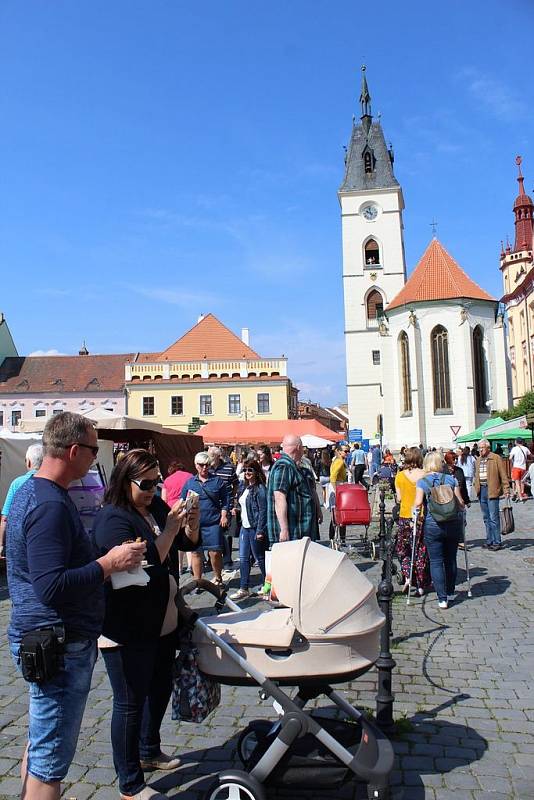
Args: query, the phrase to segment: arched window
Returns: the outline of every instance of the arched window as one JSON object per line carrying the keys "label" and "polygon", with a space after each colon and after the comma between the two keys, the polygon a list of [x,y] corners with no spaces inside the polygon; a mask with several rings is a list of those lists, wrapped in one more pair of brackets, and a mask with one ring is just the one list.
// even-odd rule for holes
{"label": "arched window", "polygon": [[372,155],[368,150],[364,155],[364,170],[366,174],[372,173],[373,170]]}
{"label": "arched window", "polygon": [[371,238],[365,244],[364,248],[365,266],[368,267],[380,265],[380,254],[379,247],[376,241]]}
{"label": "arched window", "polygon": [[412,413],[412,401],[411,378],[410,366],[409,345],[408,334],[403,330],[399,337],[399,358],[401,385],[401,413],[408,415]]}
{"label": "arched window", "polygon": [[431,334],[431,347],[434,399],[434,413],[448,413],[452,412],[448,347],[448,332],[443,326],[438,325],[433,330]]}
{"label": "arched window", "polygon": [[483,413],[488,411],[486,404],[488,397],[486,371],[486,359],[483,344],[483,329],[478,325],[474,328],[472,337],[473,351],[473,365],[476,408],[477,412]]}
{"label": "arched window", "polygon": [[383,298],[379,291],[375,290],[372,290],[367,297],[366,305],[367,321],[369,326],[374,327],[378,326],[379,319],[383,314]]}

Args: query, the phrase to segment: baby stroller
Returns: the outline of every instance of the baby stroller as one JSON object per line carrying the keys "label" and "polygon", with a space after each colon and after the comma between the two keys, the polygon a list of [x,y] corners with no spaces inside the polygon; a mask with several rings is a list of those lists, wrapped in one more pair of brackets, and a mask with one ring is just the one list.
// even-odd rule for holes
{"label": "baby stroller", "polygon": [[[377,605],[374,587],[346,555],[305,539],[275,545],[272,550],[272,579],[280,604],[278,608],[243,610],[223,595],[220,599],[233,610],[229,613],[195,619],[192,639],[199,651],[199,665],[202,671],[217,681],[234,686],[260,685],[264,698],[271,697],[281,716],[275,723],[263,719],[250,723],[238,740],[238,754],[245,769],[222,771],[205,796],[205,800],[266,800],[264,782],[283,787],[336,789],[353,775],[367,782],[369,799],[382,800],[388,792],[388,777],[393,765],[393,750],[389,741],[372,721],[351,705],[332,688],[332,684],[353,680],[370,670],[379,654],[379,634],[385,620]],[[341,721],[321,714],[319,710],[304,711],[305,704],[325,694],[350,721]],[[292,699],[281,687],[298,686],[296,695]]]}
{"label": "baby stroller", "polygon": [[336,484],[335,503],[332,512],[332,521],[334,528],[334,536],[331,542],[332,548],[338,550],[345,542],[345,530],[347,526],[364,526],[364,532],[360,536],[360,540],[363,545],[364,553],[370,554],[370,547],[368,537],[368,530],[371,520],[371,508],[366,487],[359,483],[357,484]]}

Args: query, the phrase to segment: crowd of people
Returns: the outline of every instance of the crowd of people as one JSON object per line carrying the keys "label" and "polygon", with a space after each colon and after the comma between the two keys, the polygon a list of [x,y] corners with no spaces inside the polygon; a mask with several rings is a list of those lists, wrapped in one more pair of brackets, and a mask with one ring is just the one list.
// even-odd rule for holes
{"label": "crowd of people", "polygon": [[[27,472],[12,486],[2,512],[2,533],[6,531],[7,572],[12,608],[8,637],[14,660],[29,683],[29,738],[21,772],[25,800],[59,800],[61,783],[73,759],[98,650],[102,655],[113,693],[111,736],[113,759],[122,800],[148,800],[163,797],[145,783],[147,770],[177,768],[180,759],[161,751],[160,728],[170,698],[178,637],[177,599],[180,575],[189,570],[197,580],[210,568],[214,583],[223,586],[233,571],[233,543],[238,538],[239,588],[230,596],[243,601],[252,594],[251,567],[257,564],[261,582],[257,596],[267,598],[267,552],[273,544],[306,537],[318,540],[324,512],[333,513],[337,486],[351,481],[369,491],[369,485],[385,480],[395,493],[398,509],[396,547],[406,590],[423,595],[434,589],[440,609],[446,609],[455,597],[457,549],[464,543],[467,507],[478,500],[486,529],[485,547],[491,552],[502,548],[499,509],[500,498],[512,494],[505,461],[484,438],[475,447],[451,451],[404,446],[397,460],[389,449],[373,446],[367,454],[358,443],[308,451],[298,436],[288,435],[274,452],[269,446],[243,448],[239,455],[214,446],[195,454],[193,474],[180,461],[171,463],[164,481],[154,454],[141,448],[120,453],[90,537],[85,530],[68,492],[69,483],[86,475],[98,453],[97,434],[90,420],[65,411],[52,417],[45,427],[41,449],[29,449],[26,460]],[[515,500],[524,501],[533,459],[523,440],[518,440],[508,453]],[[46,642],[52,656],[49,663],[34,664],[35,641]],[[117,591],[120,575],[142,573],[142,577]]]}

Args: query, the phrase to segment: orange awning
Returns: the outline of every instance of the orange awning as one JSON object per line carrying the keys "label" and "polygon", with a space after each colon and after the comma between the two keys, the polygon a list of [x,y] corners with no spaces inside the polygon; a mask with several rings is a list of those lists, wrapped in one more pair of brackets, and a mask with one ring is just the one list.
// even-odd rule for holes
{"label": "orange awning", "polygon": [[206,444],[257,444],[261,443],[279,445],[286,434],[293,434],[299,436],[310,434],[332,441],[338,441],[346,437],[342,434],[336,433],[316,420],[290,420],[272,421],[264,420],[255,421],[210,422],[200,428],[198,434],[202,436]]}

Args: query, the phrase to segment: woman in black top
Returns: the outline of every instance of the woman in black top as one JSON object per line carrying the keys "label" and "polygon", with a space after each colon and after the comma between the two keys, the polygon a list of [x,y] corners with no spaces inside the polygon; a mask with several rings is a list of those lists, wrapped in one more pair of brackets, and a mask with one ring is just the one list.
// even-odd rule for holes
{"label": "woman in black top", "polygon": [[143,770],[175,769],[180,761],[161,752],[159,729],[169,701],[172,687],[172,670],[176,649],[177,609],[174,601],[178,583],[178,550],[194,550],[198,544],[199,509],[191,510],[186,518],[185,502],[181,499],[171,508],[156,495],[156,487],[161,480],[156,459],[146,450],[136,449],[127,453],[113,471],[102,509],[97,516],[92,534],[100,555],[126,540],[146,540],[146,575],[149,579],[147,584],[114,589],[110,582],[105,586],[106,607],[102,638],[99,643],[113,691],[113,709],[111,725],[113,756],[122,798],[141,800],[163,796],[146,786]]}

